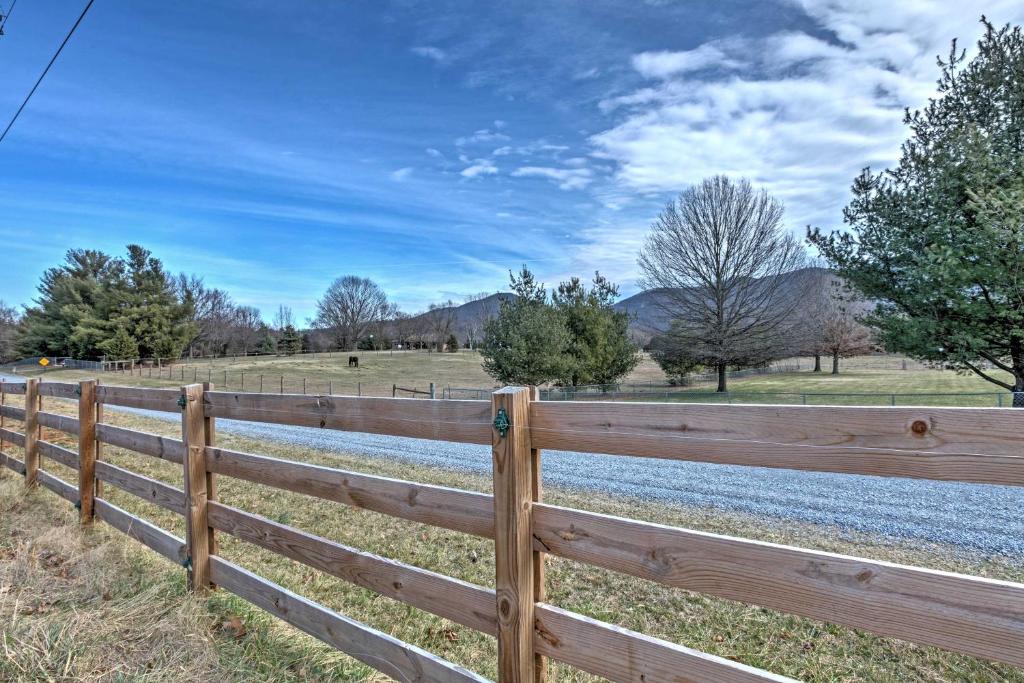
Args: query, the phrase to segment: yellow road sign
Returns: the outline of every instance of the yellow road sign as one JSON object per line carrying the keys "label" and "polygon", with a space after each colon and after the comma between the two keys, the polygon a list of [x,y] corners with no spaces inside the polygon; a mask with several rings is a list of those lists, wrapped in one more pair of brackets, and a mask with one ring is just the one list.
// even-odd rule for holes
{"label": "yellow road sign", "polygon": [[39,360],[39,364],[44,367],[48,366],[51,362],[46,358],[44,357]]}

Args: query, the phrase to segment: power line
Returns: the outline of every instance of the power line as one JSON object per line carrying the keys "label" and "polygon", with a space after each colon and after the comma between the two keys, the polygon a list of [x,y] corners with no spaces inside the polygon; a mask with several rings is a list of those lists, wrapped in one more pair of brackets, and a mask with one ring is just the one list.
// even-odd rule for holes
{"label": "power line", "polygon": [[17,0],[12,0],[11,4],[6,14],[0,16],[0,35],[3,35],[3,29],[8,19],[16,4]]}
{"label": "power line", "polygon": [[7,134],[50,69],[94,2],[94,0],[89,0],[79,17],[66,36],[33,87],[30,91],[10,122],[0,136],[0,143],[4,140]]}

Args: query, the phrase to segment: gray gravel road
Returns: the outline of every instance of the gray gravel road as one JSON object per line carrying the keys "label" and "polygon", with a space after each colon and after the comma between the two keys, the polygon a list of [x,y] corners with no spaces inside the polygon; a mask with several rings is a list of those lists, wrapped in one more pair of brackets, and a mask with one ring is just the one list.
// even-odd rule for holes
{"label": "gray gravel road", "polygon": [[[718,465],[560,451],[544,451],[544,485],[654,501],[699,506],[822,524],[899,539],[947,543],[975,553],[1008,555],[1024,562],[1024,488],[979,485]],[[317,449],[323,452],[360,455],[477,473],[490,473],[490,448],[484,446],[218,419],[218,430]],[[145,411],[151,416],[172,419],[168,414]]]}
{"label": "gray gravel road", "polygon": [[[718,465],[560,451],[545,451],[543,476],[545,485],[639,499],[697,506],[828,525],[898,539],[952,544],[972,553],[1005,555],[1024,562],[1024,488],[979,485]],[[483,446],[219,419],[218,430],[312,448],[328,453],[351,454],[485,474],[490,472],[490,448]],[[177,416],[153,411],[118,408],[161,419],[177,421]]]}

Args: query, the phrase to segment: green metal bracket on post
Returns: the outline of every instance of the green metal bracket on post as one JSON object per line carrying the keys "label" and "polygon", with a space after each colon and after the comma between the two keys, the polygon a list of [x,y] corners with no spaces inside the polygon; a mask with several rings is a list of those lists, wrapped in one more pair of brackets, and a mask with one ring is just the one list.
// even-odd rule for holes
{"label": "green metal bracket on post", "polygon": [[184,394],[179,397],[177,401],[177,405],[183,410],[187,407],[188,400]]}
{"label": "green metal bracket on post", "polygon": [[511,425],[507,412],[504,408],[499,408],[499,409],[494,419],[493,425],[503,439],[506,436]]}

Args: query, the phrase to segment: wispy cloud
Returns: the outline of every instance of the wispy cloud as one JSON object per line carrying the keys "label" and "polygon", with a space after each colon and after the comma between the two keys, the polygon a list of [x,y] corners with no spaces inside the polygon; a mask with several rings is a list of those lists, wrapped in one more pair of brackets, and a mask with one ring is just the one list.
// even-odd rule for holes
{"label": "wispy cloud", "polygon": [[458,137],[455,141],[456,146],[461,147],[475,144],[500,142],[507,141],[511,139],[508,135],[485,128],[477,130],[472,135]]}
{"label": "wispy cloud", "polygon": [[561,190],[577,190],[586,188],[593,180],[593,172],[587,168],[560,168],[528,166],[517,168],[510,174],[515,177],[538,177],[545,178],[555,181]]}
{"label": "wispy cloud", "polygon": [[731,56],[716,44],[708,43],[688,51],[668,51],[646,52],[635,55],[632,59],[632,66],[643,76],[649,78],[666,78],[677,75],[710,68],[738,68],[744,63],[738,58]]}
{"label": "wispy cloud", "polygon": [[409,49],[412,53],[431,60],[438,64],[443,64],[447,62],[448,58],[448,54],[443,50],[434,46],[416,46]]}
{"label": "wispy cloud", "polygon": [[414,169],[411,167],[404,167],[396,170],[390,173],[391,179],[400,182],[405,180],[413,173]]}
{"label": "wispy cloud", "polygon": [[466,178],[473,178],[484,175],[493,175],[498,173],[498,168],[494,163],[486,159],[477,159],[473,164],[463,169],[459,174]]}

